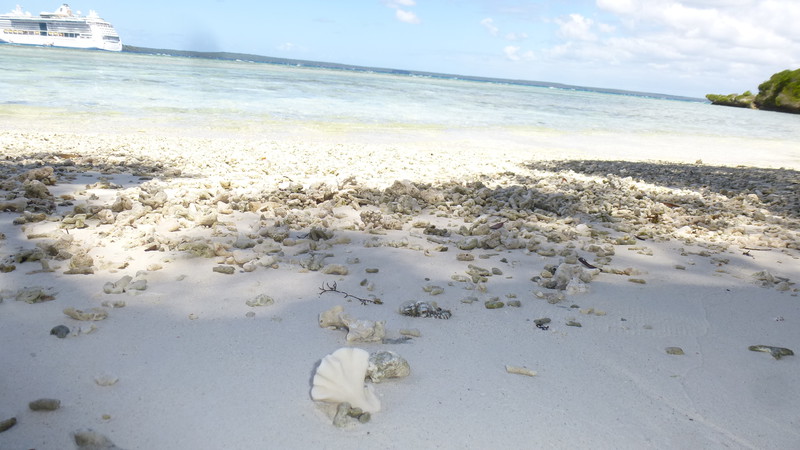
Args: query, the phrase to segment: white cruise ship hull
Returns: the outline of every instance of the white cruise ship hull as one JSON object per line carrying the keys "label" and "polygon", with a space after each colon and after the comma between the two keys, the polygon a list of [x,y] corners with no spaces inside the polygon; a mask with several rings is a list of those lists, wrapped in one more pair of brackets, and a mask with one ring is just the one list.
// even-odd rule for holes
{"label": "white cruise ship hull", "polygon": [[5,43],[26,45],[49,46],[88,49],[97,49],[111,51],[122,51],[122,43],[116,31],[111,24],[101,19],[94,14],[86,17],[72,15],[66,4],[56,13],[43,13],[38,17],[25,14],[18,10],[10,14],[0,15],[0,43]]}

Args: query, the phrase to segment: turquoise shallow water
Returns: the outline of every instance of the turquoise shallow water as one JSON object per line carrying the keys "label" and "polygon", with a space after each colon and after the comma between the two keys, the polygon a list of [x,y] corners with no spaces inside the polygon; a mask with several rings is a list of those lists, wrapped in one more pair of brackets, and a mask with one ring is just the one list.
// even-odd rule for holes
{"label": "turquoise shallow water", "polygon": [[67,115],[106,116],[133,121],[144,119],[202,127],[234,123],[256,126],[260,123],[303,122],[468,129],[508,128],[566,133],[599,132],[759,138],[800,143],[800,116],[713,106],[706,103],[510,84],[375,73],[181,57],[0,45],[0,108],[35,108]]}

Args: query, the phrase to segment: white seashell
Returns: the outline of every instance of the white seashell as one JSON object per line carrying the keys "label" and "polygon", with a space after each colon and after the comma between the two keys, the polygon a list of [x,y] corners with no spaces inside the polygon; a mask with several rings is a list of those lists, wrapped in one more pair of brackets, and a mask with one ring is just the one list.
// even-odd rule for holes
{"label": "white seashell", "polygon": [[311,391],[311,398],[316,401],[335,403],[347,402],[353,407],[360,408],[366,412],[374,413],[380,411],[380,401],[374,393],[371,386],[365,386],[364,382],[369,362],[369,353],[363,349],[355,348],[341,348],[323,358],[315,374]]}

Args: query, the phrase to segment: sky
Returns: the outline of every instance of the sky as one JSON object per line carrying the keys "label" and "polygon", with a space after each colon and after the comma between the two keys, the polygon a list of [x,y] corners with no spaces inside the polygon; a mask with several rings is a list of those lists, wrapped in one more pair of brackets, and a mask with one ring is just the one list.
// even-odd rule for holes
{"label": "sky", "polygon": [[[800,68],[800,0],[550,0],[528,1],[504,0],[194,0],[129,1],[109,0],[72,0],[71,9],[85,13],[92,9],[115,26],[125,44],[146,47],[204,51],[222,51],[357,65],[478,76],[529,80],[697,97],[710,93],[757,92],[758,85],[780,70]],[[22,9],[34,13],[56,10],[60,3],[47,0],[22,3]]]}

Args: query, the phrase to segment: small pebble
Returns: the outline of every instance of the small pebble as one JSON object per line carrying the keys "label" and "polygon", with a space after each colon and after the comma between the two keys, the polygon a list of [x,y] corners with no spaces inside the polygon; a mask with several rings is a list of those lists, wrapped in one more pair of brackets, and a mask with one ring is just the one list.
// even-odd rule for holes
{"label": "small pebble", "polygon": [[400,329],[398,333],[404,336],[419,337],[420,337],[421,333],[419,329],[413,328],[415,329]]}
{"label": "small pebble", "polygon": [[501,308],[505,306],[504,302],[500,301],[496,299],[491,299],[493,300],[487,300],[485,303],[485,308],[490,309],[497,309]]}
{"label": "small pebble", "polygon": [[674,355],[684,355],[684,351],[679,347],[666,347],[665,350],[667,354]]}
{"label": "small pebble", "polygon": [[58,326],[53,327],[50,332],[51,335],[54,335],[62,339],[69,335],[70,331],[70,329],[66,326],[62,325],[58,325]]}
{"label": "small pebble", "polygon": [[379,272],[379,269],[377,268],[367,268],[365,269],[366,273],[374,274]]}
{"label": "small pebble", "polygon": [[537,372],[527,368],[507,365],[505,367],[507,373],[514,374],[524,375],[526,376],[533,377],[537,375]]}
{"label": "small pebble", "polygon": [[337,405],[336,415],[333,418],[333,425],[339,428],[342,428],[346,426],[348,422],[349,413],[351,408],[350,403],[344,402]]}
{"label": "small pebble", "polygon": [[578,322],[573,320],[571,320],[566,323],[566,326],[577,327],[582,327],[581,323]]}
{"label": "small pebble", "polygon": [[235,266],[221,265],[220,266],[216,266],[212,268],[213,272],[225,274],[233,274],[235,271]]}
{"label": "small pebble", "polygon": [[99,386],[105,386],[103,387],[111,386],[115,384],[119,381],[119,378],[112,375],[102,375],[95,378],[95,383]]}
{"label": "small pebble", "polygon": [[0,433],[4,432],[16,425],[17,421],[16,417],[13,417],[8,419],[0,421]]}
{"label": "small pebble", "polygon": [[33,411],[54,411],[60,408],[60,400],[47,398],[42,398],[29,403],[29,408]]}

